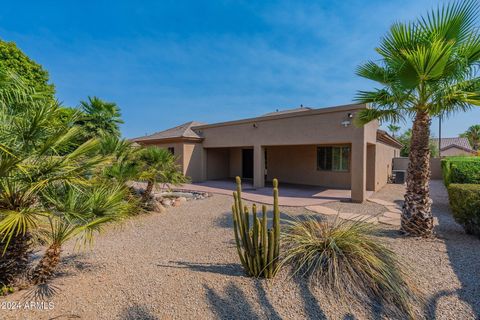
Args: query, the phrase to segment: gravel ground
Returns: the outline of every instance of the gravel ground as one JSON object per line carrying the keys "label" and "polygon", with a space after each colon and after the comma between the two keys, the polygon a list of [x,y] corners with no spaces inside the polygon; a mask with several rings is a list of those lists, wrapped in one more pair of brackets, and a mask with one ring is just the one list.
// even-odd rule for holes
{"label": "gravel ground", "polygon": [[[381,311],[341,305],[317,290],[310,289],[303,281],[288,278],[283,272],[273,281],[256,280],[243,276],[232,237],[232,223],[229,211],[231,197],[216,195],[208,199],[186,202],[181,206],[168,209],[165,213],[144,215],[132,219],[119,228],[111,228],[98,237],[92,251],[82,252],[73,251],[71,246],[66,247],[61,272],[48,288],[39,288],[35,291],[21,291],[0,300],[2,307],[8,302],[29,301],[34,293],[48,294],[48,289],[55,293],[45,300],[54,303],[52,310],[0,310],[0,319],[327,319],[382,319]],[[434,211],[441,224],[437,227],[438,238],[434,240],[420,240],[400,237],[396,230],[382,226],[382,237],[403,259],[418,286],[428,296],[427,318],[446,319],[474,319],[480,317],[480,240],[465,234],[452,220],[441,185],[434,185]],[[306,213],[300,208],[283,208],[284,214],[299,215]],[[402,190],[398,188],[396,196],[401,198]],[[386,190],[386,194],[392,196],[393,190]]]}

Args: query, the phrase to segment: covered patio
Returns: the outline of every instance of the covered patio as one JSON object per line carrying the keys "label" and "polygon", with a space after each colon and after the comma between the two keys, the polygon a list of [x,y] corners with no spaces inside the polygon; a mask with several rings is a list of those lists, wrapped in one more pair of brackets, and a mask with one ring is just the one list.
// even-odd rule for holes
{"label": "covered patio", "polygon": [[[280,183],[279,192],[279,204],[283,206],[300,207],[319,205],[336,201],[351,201],[351,190],[345,189],[335,189],[320,187],[292,184]],[[234,179],[221,179],[219,180],[209,180],[202,182],[181,185],[179,188],[189,190],[207,192],[215,194],[232,195],[232,191],[236,190],[236,185]],[[249,201],[266,204],[273,204],[272,194],[273,194],[272,186],[268,184],[264,187],[256,188],[253,187],[252,181],[242,181],[242,198]],[[369,192],[369,196],[374,192]]]}

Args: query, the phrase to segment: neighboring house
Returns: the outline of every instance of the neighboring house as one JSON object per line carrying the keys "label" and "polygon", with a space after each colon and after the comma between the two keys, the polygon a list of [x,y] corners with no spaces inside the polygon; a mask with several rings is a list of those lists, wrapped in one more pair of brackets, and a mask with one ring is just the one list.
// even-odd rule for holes
{"label": "neighboring house", "polygon": [[[465,155],[469,156],[477,154],[473,149],[469,142],[468,138],[457,137],[455,138],[441,138],[440,153],[441,156],[463,156]],[[432,139],[433,143],[438,146],[439,142],[439,138],[434,138],[436,139]]]}
{"label": "neighboring house", "polygon": [[168,149],[177,156],[185,174],[191,177],[192,181],[196,182],[214,179],[225,179],[240,176],[246,179],[252,179],[254,187],[263,187],[266,181],[270,181],[275,177],[284,183],[288,183],[352,189],[352,201],[361,202],[365,200],[367,191],[376,191],[386,184],[391,171],[392,158],[399,156],[401,144],[387,133],[378,129],[378,123],[374,121],[362,127],[357,127],[352,123],[354,114],[367,106],[358,104],[318,109],[300,108],[270,113],[254,118],[211,124],[203,124],[196,122],[188,122],[177,127],[132,140],[142,145],[155,145]]}

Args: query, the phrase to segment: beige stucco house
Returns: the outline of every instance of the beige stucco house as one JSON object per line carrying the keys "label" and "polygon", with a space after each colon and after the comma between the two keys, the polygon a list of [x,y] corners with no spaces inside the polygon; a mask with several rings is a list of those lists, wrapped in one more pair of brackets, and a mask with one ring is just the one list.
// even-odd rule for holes
{"label": "beige stucco house", "polygon": [[132,140],[142,145],[154,145],[168,149],[176,155],[185,175],[190,176],[193,182],[217,179],[225,179],[240,176],[246,179],[252,179],[254,187],[263,187],[266,181],[270,181],[275,177],[284,183],[351,189],[352,201],[361,202],[365,200],[367,191],[375,191],[385,185],[391,172],[392,158],[399,155],[401,144],[384,131],[378,129],[378,122],[372,122],[362,127],[357,127],[352,123],[355,115],[359,110],[367,107],[363,103],[318,109],[302,107],[290,110],[274,112],[253,118],[210,124],[189,122],[174,128],[137,138]]}

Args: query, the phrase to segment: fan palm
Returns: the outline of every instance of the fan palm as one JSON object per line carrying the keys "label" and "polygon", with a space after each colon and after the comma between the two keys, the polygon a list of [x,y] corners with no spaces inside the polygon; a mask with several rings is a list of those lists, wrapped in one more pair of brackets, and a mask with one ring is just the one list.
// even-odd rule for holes
{"label": "fan palm", "polygon": [[466,137],[469,141],[474,150],[479,150],[480,148],[480,125],[473,125],[468,128],[466,132],[460,135],[462,137]]}
{"label": "fan palm", "polygon": [[101,141],[100,153],[106,157],[110,156],[112,160],[103,170],[102,175],[109,179],[114,179],[123,184],[130,180],[134,180],[139,174],[139,166],[135,158],[136,155],[140,149],[134,146],[130,141],[113,136],[104,136]]}
{"label": "fan palm", "polygon": [[46,217],[45,226],[39,232],[40,237],[48,246],[42,258],[33,270],[32,279],[34,283],[43,283],[52,276],[60,260],[62,245],[73,238],[82,239],[84,244],[92,241],[95,232],[99,232],[104,225],[110,222],[117,221],[127,216],[132,208],[131,204],[125,200],[128,192],[124,186],[104,183],[91,186],[82,189],[62,186],[52,188],[43,192],[42,198],[45,209],[50,214]]}
{"label": "fan palm", "polygon": [[401,129],[400,126],[393,124],[389,124],[387,127],[388,129],[391,133],[392,137],[395,137],[396,133]]}
{"label": "fan palm", "polygon": [[[78,128],[68,126],[57,121],[61,109],[55,104],[34,93],[30,88],[25,88],[20,79],[8,75],[0,79],[0,243],[1,247],[0,262],[0,282],[8,283],[26,270],[30,249],[31,231],[36,229],[38,222],[46,216],[38,197],[40,192],[49,186],[58,184],[75,185],[82,185],[87,183],[89,173],[105,158],[91,153],[98,147],[98,141],[91,140],[72,148],[72,142],[79,132]],[[72,149],[69,153],[62,155],[65,149]]]}
{"label": "fan palm", "polygon": [[413,117],[413,124],[407,176],[407,185],[403,209],[401,228],[407,234],[418,236],[430,236],[433,232],[433,218],[431,212],[431,199],[429,193],[430,170],[429,165],[430,152],[429,148],[430,126],[432,117],[468,110],[474,105],[480,105],[480,79],[476,74],[480,59],[480,35],[477,23],[479,7],[477,1],[467,1],[454,3],[440,8],[413,22],[405,23],[395,23],[390,29],[389,33],[383,38],[377,52],[382,56],[379,62],[368,62],[357,69],[357,74],[379,83],[383,87],[370,91],[360,91],[356,97],[359,102],[370,103],[371,107],[359,113],[357,120],[361,125],[376,119],[395,123]]}
{"label": "fan palm", "polygon": [[88,97],[88,101],[80,101],[80,110],[84,113],[84,117],[77,122],[85,131],[87,138],[107,136],[112,135],[118,137],[120,136],[119,124],[123,124],[119,107],[115,103],[104,101],[97,97]]}
{"label": "fan palm", "polygon": [[139,151],[138,159],[141,167],[139,177],[140,180],[148,182],[142,197],[144,203],[148,202],[151,197],[151,194],[156,183],[170,184],[177,185],[188,181],[188,179],[184,176],[176,162],[176,157],[166,149],[150,146]]}

